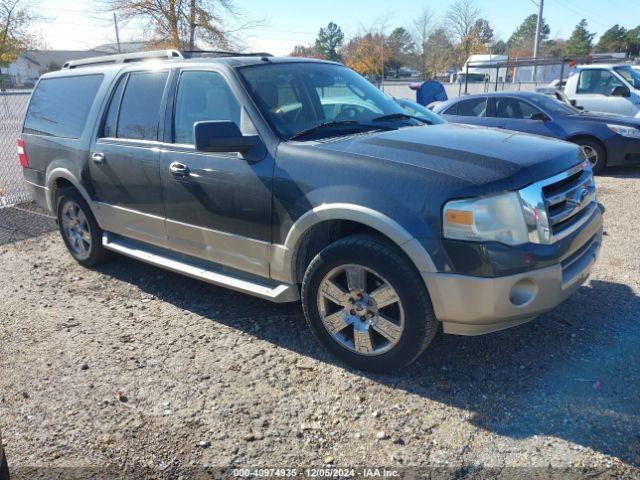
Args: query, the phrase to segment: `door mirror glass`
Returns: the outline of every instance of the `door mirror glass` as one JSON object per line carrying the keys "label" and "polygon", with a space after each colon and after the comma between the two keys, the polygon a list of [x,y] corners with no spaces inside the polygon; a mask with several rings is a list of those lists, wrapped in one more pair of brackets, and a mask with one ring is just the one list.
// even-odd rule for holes
{"label": "door mirror glass", "polygon": [[629,88],[625,86],[616,86],[611,90],[611,94],[609,95],[616,97],[628,97],[632,94],[631,93]]}
{"label": "door mirror glass", "polygon": [[196,150],[204,152],[238,152],[242,153],[248,151],[258,143],[258,137],[255,135],[243,135],[235,122],[227,121],[201,121],[194,124],[194,133]]}

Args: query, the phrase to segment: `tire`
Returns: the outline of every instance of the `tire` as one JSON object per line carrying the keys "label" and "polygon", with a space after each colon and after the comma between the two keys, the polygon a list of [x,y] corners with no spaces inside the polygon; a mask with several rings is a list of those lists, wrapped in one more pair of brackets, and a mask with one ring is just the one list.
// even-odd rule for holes
{"label": "tire", "polygon": [[[388,372],[407,366],[420,356],[433,339],[440,325],[435,317],[427,290],[421,277],[413,265],[398,249],[384,238],[373,235],[354,235],[337,241],[321,251],[308,265],[302,284],[302,303],[306,319],[311,331],[325,348],[349,365],[358,369],[374,372]],[[350,288],[359,285],[365,288]],[[357,292],[364,292],[359,297]]]}
{"label": "tire", "polygon": [[[591,163],[594,175],[602,173],[606,166],[607,156],[607,152],[602,144],[595,140],[587,138],[579,138],[574,141],[575,143],[583,148],[587,157]],[[595,155],[595,160],[592,160],[593,156],[591,155]]]}
{"label": "tire", "polygon": [[98,225],[88,205],[80,193],[72,188],[67,188],[60,191],[57,198],[57,216],[59,229],[65,244],[70,254],[82,265],[86,267],[94,267],[103,263],[106,257],[106,251],[102,244],[102,238],[103,232]]}
{"label": "tire", "polygon": [[[2,460],[0,464],[0,480],[10,480],[10,478],[8,466],[7,461],[6,454],[2,454],[0,451],[0,455],[2,455]],[[0,445],[0,449],[2,448]]]}

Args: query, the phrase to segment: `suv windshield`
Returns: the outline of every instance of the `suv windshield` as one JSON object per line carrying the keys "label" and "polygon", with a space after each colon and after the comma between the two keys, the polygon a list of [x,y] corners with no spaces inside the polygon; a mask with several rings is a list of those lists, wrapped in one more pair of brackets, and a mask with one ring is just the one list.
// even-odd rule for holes
{"label": "suv windshield", "polygon": [[615,67],[614,70],[622,76],[626,80],[635,88],[640,88],[640,72],[628,66],[622,67]]}
{"label": "suv windshield", "polygon": [[268,63],[240,68],[240,74],[260,109],[280,137],[285,139],[298,138],[305,136],[331,136],[369,130],[388,129],[392,126],[423,125],[425,124],[409,117],[399,104],[386,96],[369,82],[353,71],[341,65],[325,63],[311,63],[293,62],[291,63]]}

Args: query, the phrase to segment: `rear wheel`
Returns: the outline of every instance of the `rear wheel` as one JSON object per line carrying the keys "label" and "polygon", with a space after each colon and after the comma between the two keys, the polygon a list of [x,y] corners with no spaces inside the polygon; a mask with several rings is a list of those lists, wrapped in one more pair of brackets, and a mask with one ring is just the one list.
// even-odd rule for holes
{"label": "rear wheel", "polygon": [[350,365],[360,369],[378,372],[394,370],[407,365],[417,359],[434,337],[438,327],[423,280],[410,262],[393,246],[388,244],[384,239],[373,236],[356,235],[338,241],[323,249],[310,263],[304,277],[302,291],[303,305],[307,321],[312,332],[327,349]]}
{"label": "rear wheel", "polygon": [[580,138],[573,142],[581,147],[587,159],[591,164],[594,174],[598,174],[602,172],[606,166],[606,150],[600,143],[594,140],[586,138]]}
{"label": "rear wheel", "polygon": [[69,188],[61,191],[58,196],[57,207],[57,215],[59,228],[65,244],[72,256],[82,265],[88,267],[95,267],[105,260],[105,250],[102,244],[102,232],[84,198],[74,189]]}

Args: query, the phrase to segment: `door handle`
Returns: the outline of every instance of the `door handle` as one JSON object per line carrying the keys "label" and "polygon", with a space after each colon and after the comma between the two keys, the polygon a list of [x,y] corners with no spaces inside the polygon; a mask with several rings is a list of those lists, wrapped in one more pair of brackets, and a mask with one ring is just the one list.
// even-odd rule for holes
{"label": "door handle", "polygon": [[190,175],[190,171],[189,167],[185,165],[178,162],[172,162],[169,167],[169,171],[175,176],[180,178],[187,177]]}
{"label": "door handle", "polygon": [[99,164],[104,164],[106,159],[104,154],[99,152],[94,152],[91,157],[94,163]]}

